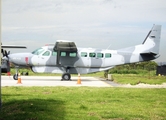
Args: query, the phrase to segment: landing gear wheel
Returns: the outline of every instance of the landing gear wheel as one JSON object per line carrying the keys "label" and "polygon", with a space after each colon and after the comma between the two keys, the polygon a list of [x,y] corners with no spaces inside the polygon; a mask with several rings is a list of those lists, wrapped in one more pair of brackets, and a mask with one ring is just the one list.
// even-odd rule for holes
{"label": "landing gear wheel", "polygon": [[64,73],[62,76],[62,80],[70,80],[71,76],[69,73]]}
{"label": "landing gear wheel", "polygon": [[18,80],[18,74],[14,74],[13,77],[14,80]]}

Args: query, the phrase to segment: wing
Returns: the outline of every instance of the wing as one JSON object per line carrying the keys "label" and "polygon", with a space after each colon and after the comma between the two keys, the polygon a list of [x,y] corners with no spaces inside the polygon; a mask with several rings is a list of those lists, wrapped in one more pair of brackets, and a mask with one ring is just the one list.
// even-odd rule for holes
{"label": "wing", "polygon": [[26,46],[22,46],[12,45],[1,45],[1,48],[28,48]]}
{"label": "wing", "polygon": [[10,51],[7,52],[7,51],[2,48],[28,48],[26,46],[22,46],[14,45],[2,45],[2,42],[1,44],[1,54],[2,52],[4,58],[4,56],[8,56],[10,53]]}

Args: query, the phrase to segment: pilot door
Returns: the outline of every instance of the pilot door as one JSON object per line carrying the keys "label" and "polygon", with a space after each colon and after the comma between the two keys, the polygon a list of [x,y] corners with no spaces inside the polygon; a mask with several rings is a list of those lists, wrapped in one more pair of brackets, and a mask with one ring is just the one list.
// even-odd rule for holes
{"label": "pilot door", "polygon": [[33,56],[31,59],[30,64],[34,65],[35,66],[43,66],[52,65],[56,65],[56,61],[55,63],[56,59],[57,53],[56,51],[45,50],[42,48],[40,48],[32,52]]}
{"label": "pilot door", "polygon": [[40,66],[47,65],[51,65],[51,51],[48,50],[43,53],[39,55],[38,56],[38,65]]}

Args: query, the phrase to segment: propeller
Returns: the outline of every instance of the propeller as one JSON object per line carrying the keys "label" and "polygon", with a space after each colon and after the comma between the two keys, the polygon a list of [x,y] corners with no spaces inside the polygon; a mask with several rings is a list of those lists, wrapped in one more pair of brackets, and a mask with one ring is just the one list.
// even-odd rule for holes
{"label": "propeller", "polygon": [[28,48],[25,46],[20,45],[22,46],[18,45],[20,46],[17,45],[2,45],[2,42],[1,45],[1,51],[3,58],[2,59],[2,63],[1,70],[3,73],[3,70],[5,74],[7,72],[8,75],[10,75],[10,66],[9,57],[10,51],[7,51],[2,48]]}
{"label": "propeller", "polygon": [[[1,49],[1,52],[3,56],[2,68],[4,69],[4,73],[5,71],[9,76],[10,74],[10,67],[9,56],[8,56],[10,53],[10,51],[8,51]],[[5,57],[7,58],[4,58]]]}
{"label": "propeller", "polygon": [[8,59],[8,55],[10,54],[10,51],[7,52],[5,49],[5,55]]}
{"label": "propeller", "polygon": [[1,49],[1,52],[4,58],[6,56],[8,59],[8,55],[10,54],[10,51],[8,51]]}

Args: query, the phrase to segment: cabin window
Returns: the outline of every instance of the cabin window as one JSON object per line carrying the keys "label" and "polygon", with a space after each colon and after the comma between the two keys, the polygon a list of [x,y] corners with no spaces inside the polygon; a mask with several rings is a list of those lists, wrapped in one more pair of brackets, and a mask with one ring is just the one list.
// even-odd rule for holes
{"label": "cabin window", "polygon": [[53,51],[52,54],[52,56],[57,56],[57,52]]}
{"label": "cabin window", "polygon": [[39,48],[35,50],[32,52],[32,54],[37,55],[41,54],[44,50],[43,48]]}
{"label": "cabin window", "polygon": [[103,58],[103,53],[97,53],[97,58]]}
{"label": "cabin window", "polygon": [[51,54],[49,53],[51,52],[47,51],[41,55],[45,56],[49,56]]}
{"label": "cabin window", "polygon": [[81,52],[81,57],[87,57],[87,52]]}
{"label": "cabin window", "polygon": [[89,57],[96,57],[96,53],[89,53]]}
{"label": "cabin window", "polygon": [[109,53],[105,53],[105,58],[111,58],[111,54]]}
{"label": "cabin window", "polygon": [[66,56],[66,52],[61,52],[61,56],[64,56],[62,57]]}
{"label": "cabin window", "polygon": [[78,55],[74,52],[72,53],[70,53],[69,56],[72,57],[76,57]]}

